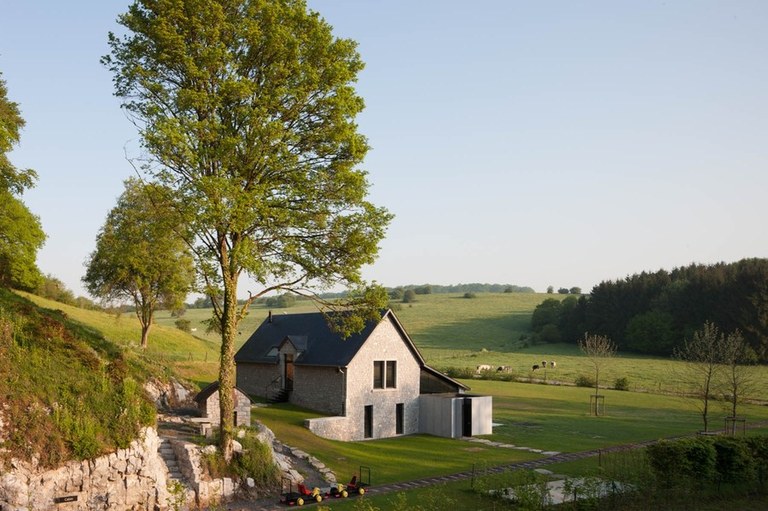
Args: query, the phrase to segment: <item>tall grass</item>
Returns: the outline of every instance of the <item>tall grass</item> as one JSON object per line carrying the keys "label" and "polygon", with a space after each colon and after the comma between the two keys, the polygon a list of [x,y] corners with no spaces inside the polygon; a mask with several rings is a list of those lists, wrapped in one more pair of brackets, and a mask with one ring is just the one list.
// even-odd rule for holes
{"label": "tall grass", "polygon": [[84,459],[126,445],[138,435],[139,428],[154,423],[154,408],[136,383],[136,379],[143,380],[153,371],[121,347],[109,342],[99,335],[70,320],[60,311],[37,308],[32,302],[0,288],[0,375],[0,411],[4,425],[0,455],[30,460],[36,458],[42,466],[54,466],[70,458]]}

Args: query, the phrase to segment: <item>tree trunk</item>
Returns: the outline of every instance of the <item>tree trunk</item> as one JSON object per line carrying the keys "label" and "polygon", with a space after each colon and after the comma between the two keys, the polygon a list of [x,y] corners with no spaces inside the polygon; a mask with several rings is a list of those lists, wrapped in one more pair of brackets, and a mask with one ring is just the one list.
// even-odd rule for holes
{"label": "tree trunk", "polygon": [[142,324],[141,333],[141,347],[142,349],[146,349],[148,344],[148,336],[151,324],[147,323],[149,324]]}
{"label": "tree trunk", "polygon": [[708,432],[708,408],[710,389],[710,379],[707,379],[705,386],[704,394],[703,399],[703,410],[702,412],[704,428],[704,432]]}
{"label": "tree trunk", "polygon": [[148,337],[153,317],[153,304],[148,301],[142,293],[134,296],[134,302],[136,309],[136,314],[141,326],[141,338],[140,345],[142,349],[146,349],[148,344]]}
{"label": "tree trunk", "polygon": [[[235,379],[234,348],[237,329],[237,276],[230,273],[229,264],[222,264],[224,289],[221,326],[222,330],[222,338],[219,381],[220,415],[220,441],[219,446],[223,456],[227,463],[231,460],[233,453],[234,423],[234,395]],[[222,263],[229,262],[225,248],[222,254]]]}

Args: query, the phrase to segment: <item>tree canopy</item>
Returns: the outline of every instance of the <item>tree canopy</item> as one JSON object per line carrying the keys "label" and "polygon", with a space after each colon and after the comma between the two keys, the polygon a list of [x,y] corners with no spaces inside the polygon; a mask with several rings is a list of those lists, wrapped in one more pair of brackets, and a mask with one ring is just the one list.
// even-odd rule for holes
{"label": "tree canopy", "polygon": [[181,219],[167,201],[167,191],[156,185],[145,185],[135,178],[125,181],[125,190],[118,200],[117,204],[110,212],[96,240],[96,249],[90,255],[86,265],[87,271],[82,280],[91,294],[108,301],[131,301],[142,327],[141,346],[146,348],[154,311],[161,306],[172,309],[181,307],[194,282],[194,269],[191,254],[181,234],[182,227]]}
{"label": "tree canopy", "polygon": [[[358,133],[355,118],[364,105],[352,86],[363,66],[354,41],[334,37],[330,26],[316,13],[308,11],[304,0],[136,0],[117,21],[127,29],[125,36],[109,35],[111,53],[102,60],[113,73],[116,94],[139,128],[145,153],[141,165],[142,172],[172,189],[175,202],[188,223],[198,271],[222,334],[220,374],[222,438],[225,459],[231,457],[234,372],[234,340],[238,325],[252,300],[276,290],[319,298],[317,293],[339,285],[362,286],[360,267],[373,262],[391,215],[366,200],[368,185],[366,173],[358,168],[369,147],[364,136]],[[387,296],[381,288],[351,294],[356,305],[368,304],[364,313],[329,315],[344,334],[363,327],[365,318],[377,315]],[[240,276],[247,276],[252,284],[247,302],[238,306],[237,293]]]}
{"label": "tree canopy", "polygon": [[7,87],[0,72],[0,189],[6,190],[14,194],[21,194],[24,189],[32,187],[37,176],[31,169],[18,169],[9,160],[7,154],[20,140],[20,133],[25,124],[18,108],[18,104],[9,100],[7,94]]}
{"label": "tree canopy", "polygon": [[0,73],[0,203],[2,207],[0,211],[0,287],[14,287],[29,290],[33,289],[40,283],[41,275],[36,265],[36,253],[42,246],[46,238],[38,217],[31,213],[19,197],[24,190],[34,185],[36,174],[31,169],[17,169],[10,161],[7,154],[20,141],[20,132],[25,123],[20,114],[17,104],[7,98],[7,88]]}

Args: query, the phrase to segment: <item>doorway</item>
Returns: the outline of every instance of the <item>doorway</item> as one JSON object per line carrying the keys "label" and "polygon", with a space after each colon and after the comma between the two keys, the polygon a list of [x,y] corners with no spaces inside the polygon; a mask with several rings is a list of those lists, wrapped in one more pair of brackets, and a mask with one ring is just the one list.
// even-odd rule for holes
{"label": "doorway", "polygon": [[284,354],[284,389],[288,391],[293,391],[294,375],[294,358],[293,354]]}

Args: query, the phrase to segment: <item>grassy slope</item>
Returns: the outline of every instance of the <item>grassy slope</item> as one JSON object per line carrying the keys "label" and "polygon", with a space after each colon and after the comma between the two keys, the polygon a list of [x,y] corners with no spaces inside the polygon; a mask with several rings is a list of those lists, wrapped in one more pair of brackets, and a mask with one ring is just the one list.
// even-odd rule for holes
{"label": "grassy slope", "polygon": [[30,301],[5,289],[0,289],[0,411],[4,428],[0,433],[0,453],[5,457],[16,457],[27,460],[36,459],[44,466],[53,466],[72,458],[85,459],[126,445],[137,436],[140,426],[154,423],[154,406],[146,399],[140,385],[155,370],[134,354],[58,310],[40,308]]}
{"label": "grassy slope", "polygon": [[[158,366],[169,366],[180,376],[196,383],[200,386],[215,381],[218,367],[219,343],[205,339],[201,339],[183,332],[174,327],[157,324],[152,327],[147,350],[142,355],[145,359]],[[137,350],[140,340],[140,326],[136,317],[131,312],[117,316],[98,311],[86,310],[49,300],[28,293],[18,292],[41,307],[62,311],[70,318],[103,336],[107,340],[125,348]]]}

